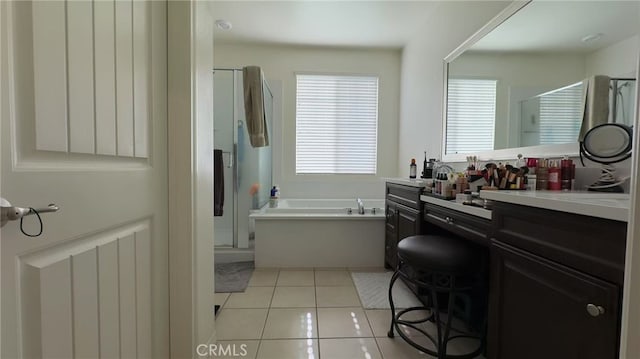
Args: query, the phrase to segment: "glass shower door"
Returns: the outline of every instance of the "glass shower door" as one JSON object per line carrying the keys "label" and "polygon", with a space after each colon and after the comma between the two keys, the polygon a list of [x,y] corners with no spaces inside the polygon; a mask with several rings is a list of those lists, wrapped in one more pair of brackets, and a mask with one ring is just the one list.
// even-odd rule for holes
{"label": "glass shower door", "polygon": [[[214,239],[216,247],[234,247],[236,240],[236,193],[236,165],[235,154],[237,134],[236,130],[234,89],[236,85],[234,77],[234,71],[214,71],[214,148],[222,151],[222,165],[224,189],[224,199],[222,216],[214,216]],[[214,172],[221,167],[214,166]]]}
{"label": "glass shower door", "polygon": [[[214,239],[216,247],[223,247],[243,249],[251,248],[249,216],[252,210],[258,209],[267,203],[272,185],[272,156],[271,145],[255,148],[251,145],[246,123],[244,104],[242,71],[229,69],[215,69],[214,74],[214,148],[222,151],[223,164],[222,168],[218,167],[223,172],[224,186],[224,204],[222,216],[214,216]],[[263,84],[264,104],[267,132],[270,133],[273,119],[273,94],[265,80]]]}

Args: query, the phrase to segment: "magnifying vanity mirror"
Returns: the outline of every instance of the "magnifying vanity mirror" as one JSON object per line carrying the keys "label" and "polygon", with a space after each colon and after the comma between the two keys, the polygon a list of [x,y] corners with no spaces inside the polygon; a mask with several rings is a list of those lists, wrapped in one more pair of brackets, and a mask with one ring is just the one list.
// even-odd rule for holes
{"label": "magnifying vanity mirror", "polygon": [[[473,154],[488,159],[514,159],[518,153],[538,157],[569,155],[577,156],[579,152],[579,137],[596,125],[603,123],[616,123],[628,126],[633,125],[637,96],[636,73],[639,39],[637,20],[640,2],[616,1],[533,1],[528,2],[514,2],[486,26],[450,54],[445,60],[445,108],[443,132],[443,161],[460,161]],[[587,89],[594,86],[594,80],[607,79],[609,90],[602,100],[607,102],[608,119],[599,118],[596,124],[584,123]]]}

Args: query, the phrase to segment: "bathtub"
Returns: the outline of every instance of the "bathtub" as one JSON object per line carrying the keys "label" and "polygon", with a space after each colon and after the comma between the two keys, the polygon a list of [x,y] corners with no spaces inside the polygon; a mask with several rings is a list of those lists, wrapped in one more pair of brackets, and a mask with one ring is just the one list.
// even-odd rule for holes
{"label": "bathtub", "polygon": [[384,247],[385,225],[384,200],[363,200],[366,213],[359,215],[356,200],[326,199],[280,199],[276,208],[271,208],[267,205],[259,211],[250,215],[250,220],[254,222],[255,230],[255,267],[278,267],[282,268],[301,267],[345,268],[350,267],[382,267],[384,263]]}

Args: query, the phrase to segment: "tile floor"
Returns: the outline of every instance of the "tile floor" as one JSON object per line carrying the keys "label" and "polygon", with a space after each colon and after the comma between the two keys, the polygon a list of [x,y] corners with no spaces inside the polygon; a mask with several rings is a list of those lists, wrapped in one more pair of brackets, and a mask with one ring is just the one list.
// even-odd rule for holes
{"label": "tile floor", "polygon": [[[420,352],[409,345],[398,336],[393,339],[387,337],[390,321],[390,310],[369,310],[362,307],[349,270],[345,269],[255,269],[245,293],[215,293],[216,303],[222,306],[216,320],[218,344],[222,346],[229,345],[236,348],[235,356],[214,356],[218,358],[237,358],[246,352],[242,358],[267,359],[420,359],[432,357]],[[406,333],[425,346],[429,345],[419,332],[406,329]],[[449,345],[453,354],[471,343],[458,342]],[[434,329],[425,325],[425,329],[430,332]]]}

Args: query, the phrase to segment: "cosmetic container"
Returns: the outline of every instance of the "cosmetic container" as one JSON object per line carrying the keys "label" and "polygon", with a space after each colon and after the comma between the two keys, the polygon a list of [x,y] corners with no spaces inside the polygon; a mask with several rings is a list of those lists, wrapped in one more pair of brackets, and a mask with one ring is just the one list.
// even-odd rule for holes
{"label": "cosmetic container", "polygon": [[557,191],[561,190],[561,169],[558,165],[558,161],[553,161],[550,168],[549,167],[548,182],[548,186],[549,190]]}
{"label": "cosmetic container", "polygon": [[408,176],[412,179],[415,179],[417,176],[417,167],[416,162],[414,157],[412,160],[411,158],[410,169],[410,176]]}
{"label": "cosmetic container", "polygon": [[569,159],[566,155],[561,161],[561,190],[572,190],[572,179],[573,165],[572,160]]}
{"label": "cosmetic container", "polygon": [[539,190],[544,190],[548,189],[549,175],[549,169],[545,167],[538,167],[536,170],[536,188]]}

